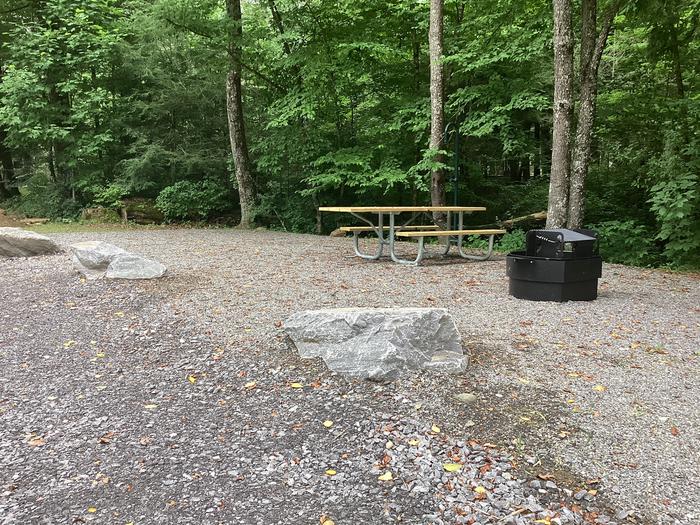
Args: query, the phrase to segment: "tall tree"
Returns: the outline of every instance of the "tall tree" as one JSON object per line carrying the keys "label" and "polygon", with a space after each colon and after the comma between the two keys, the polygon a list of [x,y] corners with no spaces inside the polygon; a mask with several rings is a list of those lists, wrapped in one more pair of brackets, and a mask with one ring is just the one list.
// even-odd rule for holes
{"label": "tall tree", "polygon": [[[443,0],[431,0],[430,5],[429,38],[430,79],[431,117],[430,140],[429,147],[434,156],[432,160],[434,164],[431,175],[431,205],[436,206],[444,206],[446,201],[445,188],[445,177],[442,165],[444,160],[442,152],[443,148],[444,122],[444,96],[442,56],[443,52]],[[438,215],[437,220],[443,220]]]}
{"label": "tall tree", "polygon": [[601,59],[614,19],[624,0],[615,0],[605,12],[600,33],[597,33],[597,0],[582,0],[581,7],[582,11],[579,78],[580,82],[578,113],[572,171],[570,179],[567,228],[579,228],[583,226],[585,183],[591,159],[598,81],[598,71]]}
{"label": "tall tree", "polygon": [[572,5],[571,0],[553,0],[554,18],[554,88],[553,111],[552,156],[547,223],[546,228],[560,228],[565,226],[567,217],[570,169],[571,161],[571,134],[573,114],[573,52]]}
{"label": "tall tree", "polygon": [[242,98],[242,64],[241,60],[242,50],[241,40],[242,36],[242,16],[240,0],[226,0],[226,6],[230,24],[228,49],[229,55],[229,70],[226,85],[228,126],[240,201],[241,215],[239,227],[244,228],[251,228],[253,224],[253,209],[256,199],[256,193],[246,139]]}

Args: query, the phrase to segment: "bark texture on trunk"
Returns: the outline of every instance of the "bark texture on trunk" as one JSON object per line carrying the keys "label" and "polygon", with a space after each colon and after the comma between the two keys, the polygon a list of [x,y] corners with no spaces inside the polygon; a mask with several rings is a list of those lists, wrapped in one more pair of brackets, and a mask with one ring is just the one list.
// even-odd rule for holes
{"label": "bark texture on trunk", "polygon": [[246,141],[242,101],[241,64],[241,53],[240,40],[242,33],[242,17],[240,0],[226,0],[227,13],[232,23],[230,32],[229,51],[229,60],[230,64],[226,84],[228,125],[231,148],[234,160],[236,176],[240,201],[241,217],[239,228],[253,228],[253,209],[255,204],[256,196]]}
{"label": "bark texture on trunk", "polygon": [[547,218],[546,228],[560,228],[565,226],[567,217],[569,184],[571,157],[571,134],[573,110],[573,45],[572,12],[571,0],[553,0],[554,20],[554,83],[552,157]]}
{"label": "bark texture on trunk", "polygon": [[[443,0],[431,0],[430,5],[429,44],[430,70],[431,119],[430,150],[443,150],[444,119],[444,97],[442,57],[443,49]],[[446,201],[444,169],[434,169],[431,174],[431,205],[436,206],[444,206]],[[442,163],[444,159],[442,153],[434,157],[434,161]],[[437,221],[443,220],[442,216],[436,216]]]}
{"label": "bark texture on trunk", "polygon": [[614,18],[622,4],[622,0],[611,4],[604,16],[600,33],[597,34],[596,24],[597,16],[597,5],[596,0],[582,0],[582,19],[581,42],[580,71],[580,93],[573,163],[573,169],[570,182],[567,224],[567,228],[582,228],[585,209],[585,183],[591,162],[597,91],[598,71],[604,48],[611,30]]}

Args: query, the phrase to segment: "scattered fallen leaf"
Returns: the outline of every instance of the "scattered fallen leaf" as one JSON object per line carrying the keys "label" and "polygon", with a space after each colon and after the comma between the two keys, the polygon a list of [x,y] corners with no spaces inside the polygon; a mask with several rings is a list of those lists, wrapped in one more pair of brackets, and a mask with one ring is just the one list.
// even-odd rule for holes
{"label": "scattered fallen leaf", "polygon": [[478,494],[485,494],[487,491],[483,486],[479,485],[478,486],[474,488],[474,492],[475,492]]}
{"label": "scattered fallen leaf", "polygon": [[431,427],[431,431],[436,434],[441,432],[441,428],[436,425],[434,425]]}
{"label": "scattered fallen leaf", "polygon": [[88,507],[87,512],[92,513],[96,513],[97,511],[98,510],[94,507]]}
{"label": "scattered fallen leaf", "polygon": [[679,429],[675,426],[672,426],[670,431],[673,436],[678,436],[680,433]]}
{"label": "scattered fallen leaf", "polygon": [[124,315],[125,315],[123,311],[116,311],[114,314],[114,316],[119,317],[124,317]]}
{"label": "scattered fallen leaf", "polygon": [[333,425],[334,424],[333,421],[329,420],[325,420],[323,423],[323,426],[327,428],[331,428]]}
{"label": "scattered fallen leaf", "polygon": [[100,444],[109,444],[111,443],[111,439],[114,435],[114,432],[107,432],[97,439]]}
{"label": "scattered fallen leaf", "polygon": [[390,449],[391,449],[395,446],[394,445],[393,441],[389,440],[385,443],[385,448]]}
{"label": "scattered fallen leaf", "polygon": [[249,381],[251,382],[247,382],[244,386],[245,389],[253,389],[257,386],[257,382],[255,381]]}
{"label": "scattered fallen leaf", "polygon": [[103,352],[98,352],[97,354],[96,352],[96,357],[101,358],[107,357],[105,356],[107,355]]}
{"label": "scattered fallen leaf", "polygon": [[69,348],[75,345],[76,343],[77,342],[73,340],[69,340],[63,343],[63,345],[64,348]]}
{"label": "scattered fallen leaf", "polygon": [[294,382],[289,385],[292,388],[298,389],[303,388],[303,384],[296,382]]}
{"label": "scattered fallen leaf", "polygon": [[606,390],[606,387],[602,385],[597,385],[593,387],[593,390],[598,392],[602,392]]}
{"label": "scattered fallen leaf", "polygon": [[145,407],[143,408],[148,409],[153,409],[157,408],[158,405],[156,404],[147,404],[143,406]]}
{"label": "scattered fallen leaf", "polygon": [[420,403],[416,403],[414,406],[415,410],[420,410],[422,408],[422,404]]}
{"label": "scattered fallen leaf", "polygon": [[408,444],[412,446],[416,446],[420,445],[420,440],[416,439],[412,439],[408,441]]}
{"label": "scattered fallen leaf", "polygon": [[443,467],[446,472],[456,472],[460,470],[461,470],[462,466],[461,464],[455,463],[447,463],[443,464]]}
{"label": "scattered fallen leaf", "polygon": [[36,437],[31,438],[28,443],[31,447],[38,447],[43,446],[47,443],[46,442],[43,437],[39,436],[34,436]]}
{"label": "scattered fallen leaf", "polygon": [[145,446],[149,445],[152,441],[152,439],[148,436],[144,436],[139,439],[139,443],[143,446]]}
{"label": "scattered fallen leaf", "polygon": [[336,470],[332,469],[327,469],[325,472],[325,474],[329,476],[333,476],[337,474]]}
{"label": "scattered fallen leaf", "polygon": [[187,377],[188,381],[192,384],[195,384],[197,380],[197,377],[194,375],[188,375]]}
{"label": "scattered fallen leaf", "polygon": [[378,480],[383,481],[389,481],[393,480],[393,474],[389,471],[386,472],[378,477]]}
{"label": "scattered fallen leaf", "polygon": [[592,495],[593,496],[597,495],[597,492],[599,492],[595,489],[591,489],[587,491],[589,492],[588,493]]}

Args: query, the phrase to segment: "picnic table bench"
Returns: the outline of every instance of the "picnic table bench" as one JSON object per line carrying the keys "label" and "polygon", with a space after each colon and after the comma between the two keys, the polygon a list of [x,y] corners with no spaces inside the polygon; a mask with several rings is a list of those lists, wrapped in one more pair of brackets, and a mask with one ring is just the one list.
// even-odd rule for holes
{"label": "picnic table bench", "polygon": [[[503,229],[464,229],[463,222],[464,214],[479,211],[485,211],[486,207],[459,206],[351,206],[349,207],[319,207],[320,212],[349,213],[368,225],[366,226],[350,226],[340,227],[341,231],[353,233],[353,239],[355,255],[365,259],[375,260],[381,257],[385,246],[389,246],[389,255],[394,262],[403,264],[418,265],[425,256],[424,243],[426,237],[446,238],[446,243],[443,255],[448,254],[454,240],[458,247],[459,255],[465,259],[486,260],[492,255],[495,235],[506,233]],[[446,224],[451,225],[452,213],[458,213],[458,229],[447,229],[439,224],[419,225],[410,224],[420,215],[426,213],[445,213],[447,217]],[[463,238],[468,235],[489,235],[489,244],[487,252],[482,255],[472,255],[464,253],[462,245]],[[406,239],[416,238],[418,242],[418,254],[414,260],[402,259],[395,254],[395,242],[397,238]],[[374,232],[379,240],[379,244],[375,254],[362,253],[359,246],[359,235],[366,232]],[[396,217],[403,213],[412,213],[412,217],[403,224],[397,224]],[[377,216],[376,222],[366,216]],[[386,215],[389,219],[388,227],[384,222]]]}

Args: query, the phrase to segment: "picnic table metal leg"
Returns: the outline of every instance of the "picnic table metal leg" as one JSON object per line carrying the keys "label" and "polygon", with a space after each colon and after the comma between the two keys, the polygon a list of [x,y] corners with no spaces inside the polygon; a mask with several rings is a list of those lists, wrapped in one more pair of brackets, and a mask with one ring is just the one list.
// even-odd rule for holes
{"label": "picnic table metal leg", "polygon": [[[445,237],[445,247],[443,252],[442,255],[445,256],[449,253],[451,246],[451,238],[448,236],[449,237]],[[451,212],[447,211],[447,220],[446,224],[448,229],[451,228]]]}
{"label": "picnic table metal leg", "polygon": [[374,229],[379,240],[379,244],[376,253],[373,255],[366,254],[361,252],[359,246],[359,232],[353,232],[353,240],[355,255],[364,259],[373,260],[379,259],[382,255],[384,246],[387,242],[384,237],[383,232],[383,214],[378,212],[378,224],[376,225],[369,220],[353,212],[352,215],[364,222]]}
{"label": "picnic table metal leg", "polygon": [[393,261],[401,264],[414,265],[418,265],[423,258],[424,254],[424,237],[422,236],[418,238],[418,253],[415,261],[399,258],[395,253],[395,233],[396,229],[395,222],[395,213],[389,213],[390,220],[389,233],[389,244],[390,256]]}
{"label": "picnic table metal leg", "polygon": [[465,254],[462,248],[461,242],[460,241],[459,250],[460,256],[464,258],[479,261],[483,261],[489,259],[493,252],[494,242],[494,235],[489,235],[489,243],[487,252],[483,255],[477,255],[479,256],[473,255]]}
{"label": "picnic table metal leg", "polygon": [[[458,236],[458,241],[459,255],[464,258],[472,260],[481,261],[486,260],[492,255],[494,242],[494,235],[489,235],[489,244],[487,253],[484,255],[471,255],[464,253],[463,248],[463,235]],[[463,230],[463,212],[460,212],[459,215],[458,228],[460,231]]]}

